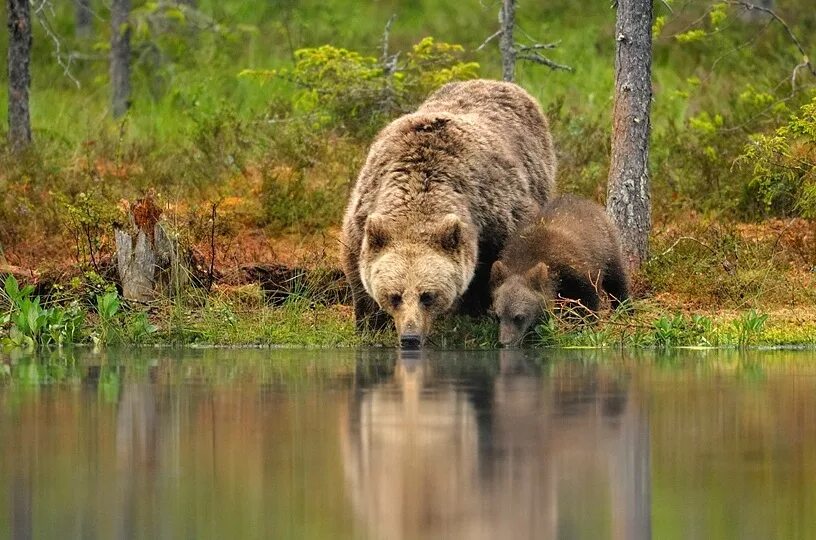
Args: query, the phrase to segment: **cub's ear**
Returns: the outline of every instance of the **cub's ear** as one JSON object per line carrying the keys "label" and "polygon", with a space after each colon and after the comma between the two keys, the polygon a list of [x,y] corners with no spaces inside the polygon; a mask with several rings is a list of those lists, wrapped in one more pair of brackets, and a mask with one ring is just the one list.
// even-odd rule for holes
{"label": "cub's ear", "polygon": [[498,260],[493,263],[491,268],[490,279],[490,287],[493,291],[500,286],[506,280],[509,275],[509,270],[505,264],[502,261]]}
{"label": "cub's ear", "polygon": [[545,263],[541,262],[526,272],[525,276],[531,285],[532,288],[538,291],[544,291],[549,279],[549,268]]}
{"label": "cub's ear", "polygon": [[385,217],[380,214],[375,213],[368,216],[365,225],[365,237],[367,241],[369,249],[376,252],[384,248],[390,240],[390,234]]}
{"label": "cub's ear", "polygon": [[461,219],[456,214],[450,213],[445,215],[437,226],[434,235],[435,240],[441,247],[444,251],[452,252],[459,248],[463,237],[463,225]]}

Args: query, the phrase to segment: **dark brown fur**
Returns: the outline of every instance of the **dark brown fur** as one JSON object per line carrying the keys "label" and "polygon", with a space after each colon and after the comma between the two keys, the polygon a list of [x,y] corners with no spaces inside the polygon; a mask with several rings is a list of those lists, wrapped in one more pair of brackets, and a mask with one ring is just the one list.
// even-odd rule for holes
{"label": "dark brown fur", "polygon": [[[545,207],[533,224],[521,229],[517,236],[510,240],[492,270],[491,285],[495,309],[503,325],[523,321],[521,335],[540,316],[551,300],[557,297],[579,301],[586,308],[594,312],[598,310],[600,303],[599,291],[603,290],[609,295],[613,309],[629,297],[629,281],[621,250],[618,232],[602,207],[590,201],[571,195],[558,196]],[[521,337],[508,328],[502,328],[514,337],[510,342]]]}

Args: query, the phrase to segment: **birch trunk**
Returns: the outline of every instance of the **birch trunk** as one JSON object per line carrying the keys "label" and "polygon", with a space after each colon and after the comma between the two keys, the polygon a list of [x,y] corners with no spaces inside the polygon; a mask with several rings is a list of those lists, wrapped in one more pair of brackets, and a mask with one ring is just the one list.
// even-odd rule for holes
{"label": "birch trunk", "polygon": [[648,255],[648,242],[651,225],[651,211],[648,160],[650,125],[650,107],[652,94],[651,75],[651,35],[652,5],[651,0],[618,0],[616,30],[615,34],[617,43],[614,111],[613,116],[612,151],[608,183],[607,212],[620,230],[622,244],[631,269],[637,269]]}

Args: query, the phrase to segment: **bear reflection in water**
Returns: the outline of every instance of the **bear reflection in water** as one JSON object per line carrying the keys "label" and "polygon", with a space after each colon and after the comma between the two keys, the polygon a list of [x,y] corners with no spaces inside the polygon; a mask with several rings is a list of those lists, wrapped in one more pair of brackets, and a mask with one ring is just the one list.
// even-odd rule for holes
{"label": "bear reflection in water", "polygon": [[617,380],[599,368],[588,371],[569,362],[549,367],[547,375],[521,351],[505,350],[458,360],[438,358],[446,353],[406,352],[388,362],[361,358],[349,417],[342,429],[345,476],[355,513],[366,536],[376,538],[545,538],[587,536],[634,539],[649,537],[649,443],[647,418],[636,397],[627,390],[625,381]]}

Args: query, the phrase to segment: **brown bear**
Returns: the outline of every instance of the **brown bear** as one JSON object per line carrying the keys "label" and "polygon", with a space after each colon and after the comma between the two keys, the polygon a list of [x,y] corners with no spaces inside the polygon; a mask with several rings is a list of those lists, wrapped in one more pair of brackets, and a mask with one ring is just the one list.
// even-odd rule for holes
{"label": "brown bear", "polygon": [[464,313],[481,314],[489,307],[489,271],[508,237],[555,194],[556,159],[547,121],[536,101],[518,85],[503,82],[478,80],[447,84],[431,95],[415,113],[404,115],[386,126],[376,137],[351,194],[343,225],[343,267],[352,289],[358,330],[382,328],[387,321],[382,310],[393,317],[403,347],[421,346],[435,319],[455,306]]}
{"label": "brown bear", "polygon": [[494,310],[500,321],[500,342],[506,346],[519,344],[530,327],[550,306],[551,301],[557,297],[579,301],[583,307],[593,312],[598,310],[600,302],[598,291],[602,288],[610,297],[613,309],[629,298],[629,280],[620,245],[618,231],[601,206],[582,198],[563,194],[545,206],[532,224],[524,227],[507,244],[499,259],[493,264],[490,280]]}

